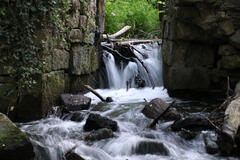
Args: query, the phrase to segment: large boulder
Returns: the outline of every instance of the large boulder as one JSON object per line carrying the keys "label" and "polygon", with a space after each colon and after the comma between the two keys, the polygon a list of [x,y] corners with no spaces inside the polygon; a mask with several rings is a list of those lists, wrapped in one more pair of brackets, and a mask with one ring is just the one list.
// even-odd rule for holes
{"label": "large boulder", "polygon": [[25,133],[24,133],[13,123],[7,118],[4,114],[0,113],[0,156],[2,160],[31,160],[33,159],[35,155],[33,151],[33,147],[31,143]]}
{"label": "large boulder", "polygon": [[71,94],[62,94],[61,96],[61,100],[64,106],[70,111],[75,111],[80,110],[89,109],[91,102],[91,98],[89,98],[85,96],[78,94],[75,95]]}
{"label": "large boulder", "polygon": [[110,129],[114,131],[117,131],[118,127],[117,122],[110,119],[106,117],[102,117],[101,115],[97,114],[93,114],[91,113],[87,119],[85,124],[84,126],[84,130],[87,131],[97,130],[102,128],[106,128]]}

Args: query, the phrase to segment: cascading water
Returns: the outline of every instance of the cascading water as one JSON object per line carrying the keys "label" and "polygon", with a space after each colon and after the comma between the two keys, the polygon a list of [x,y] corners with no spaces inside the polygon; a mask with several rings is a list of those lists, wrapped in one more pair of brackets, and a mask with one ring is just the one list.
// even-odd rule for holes
{"label": "cascading water", "polygon": [[[151,84],[148,76],[145,70],[140,63],[136,60],[135,61],[135,62],[130,61],[125,65],[127,66],[121,65],[120,64],[120,68],[115,61],[114,56],[110,53],[106,51],[105,51],[103,55],[103,59],[105,64],[107,73],[107,77],[109,84],[109,88],[116,88],[114,89],[126,88],[126,82],[128,81],[131,85],[132,87],[136,87],[136,85],[134,81],[134,77],[139,76],[146,81],[146,86],[150,86]],[[134,49],[135,55],[139,57],[150,71],[152,71],[150,73],[153,78],[154,83],[158,86],[162,86],[161,68],[162,64],[160,51],[160,47],[161,46],[156,43],[152,43],[154,44],[149,44],[147,48],[146,45],[137,45],[134,47],[144,55],[142,55],[138,52]],[[124,62],[119,62],[122,64]]]}
{"label": "cascading water", "polygon": [[[155,130],[148,129],[146,126],[152,121],[145,117],[141,112],[146,102],[158,97],[168,102],[172,100],[161,86],[162,82],[161,77],[161,57],[159,53],[159,48],[154,44],[143,48],[142,44],[135,47],[148,55],[144,62],[151,72],[154,81],[157,86],[154,90],[149,87],[139,89],[135,88],[131,88],[126,92],[126,81],[132,78],[138,73],[146,80],[147,86],[151,86],[144,69],[137,62],[130,62],[125,65],[116,65],[113,55],[106,52],[104,57],[110,89],[96,89],[103,97],[112,97],[114,102],[106,104],[102,102],[90,92],[85,95],[92,98],[92,105],[90,110],[80,112],[86,116],[81,122],[74,122],[65,117],[61,119],[53,115],[47,118],[41,120],[23,124],[19,124],[22,130],[28,134],[34,146],[36,154],[36,160],[61,160],[66,152],[76,146],[75,152],[87,160],[203,160],[236,159],[234,158],[223,158],[216,155],[210,155],[206,153],[203,141],[203,134],[211,131],[202,131],[195,139],[188,141],[183,139],[177,133],[170,131],[169,126],[174,122],[166,122],[162,121],[158,123]],[[119,128],[112,138],[91,142],[83,140],[86,133],[82,130],[89,113],[97,113],[115,120],[118,124]],[[165,155],[159,151],[162,147],[163,144],[168,152]],[[136,84],[131,79],[132,87]],[[136,53],[142,59],[141,55]]]}

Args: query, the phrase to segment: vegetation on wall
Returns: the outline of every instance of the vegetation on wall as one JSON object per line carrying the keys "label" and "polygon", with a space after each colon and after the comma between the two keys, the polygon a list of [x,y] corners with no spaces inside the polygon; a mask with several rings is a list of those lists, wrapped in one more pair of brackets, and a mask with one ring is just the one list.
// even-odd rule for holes
{"label": "vegetation on wall", "polygon": [[105,32],[109,34],[115,33],[116,32],[126,25],[128,25],[132,26],[132,29],[128,32],[130,37],[149,37],[158,36],[160,32],[159,10],[154,6],[156,2],[152,1],[142,0],[107,0],[105,5],[106,9],[106,13]]}
{"label": "vegetation on wall", "polygon": [[17,88],[20,93],[22,90],[30,87],[37,82],[34,80],[34,76],[41,73],[43,68],[43,63],[42,59],[45,47],[45,41],[39,41],[39,32],[43,31],[46,26],[53,29],[57,34],[57,38],[64,42],[65,42],[66,32],[67,31],[66,24],[67,14],[70,9],[70,0],[4,0],[0,2],[0,55],[0,70],[6,70],[3,72],[14,78],[17,84]]}

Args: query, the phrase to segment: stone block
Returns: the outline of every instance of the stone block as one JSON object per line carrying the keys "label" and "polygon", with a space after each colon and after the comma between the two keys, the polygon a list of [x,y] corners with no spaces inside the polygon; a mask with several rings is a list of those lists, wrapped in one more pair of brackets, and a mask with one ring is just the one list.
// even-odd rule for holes
{"label": "stone block", "polygon": [[79,20],[79,27],[82,29],[86,29],[87,25],[87,16],[85,15],[80,15]]}
{"label": "stone block", "polygon": [[95,17],[94,17],[90,15],[89,17],[88,15],[87,26],[87,31],[90,32],[95,32],[97,27],[96,25],[96,21]]}
{"label": "stone block", "polygon": [[81,7],[80,1],[78,0],[72,0],[72,9],[75,10],[79,10]]}
{"label": "stone block", "polygon": [[70,26],[73,28],[78,28],[79,26],[80,17],[79,12],[73,12],[71,16],[70,14]]}
{"label": "stone block", "polygon": [[224,35],[230,36],[231,35],[235,32],[235,28],[234,25],[231,20],[226,20],[219,23],[220,30],[221,29],[223,31]]}
{"label": "stone block", "polygon": [[78,45],[74,45],[73,47],[72,45],[72,57],[71,62],[72,60],[71,69],[71,73],[75,75],[79,75],[86,74],[90,73],[91,57],[90,53],[89,52],[89,46],[85,45],[85,46]]}
{"label": "stone block", "polygon": [[79,43],[83,42],[83,34],[82,30],[78,29],[72,29],[69,34],[69,39],[72,43],[76,43],[79,42]]}
{"label": "stone block", "polygon": [[52,68],[53,70],[68,69],[69,67],[69,61],[70,57],[68,52],[67,51],[63,49],[63,50],[58,49],[54,49],[52,63]]}
{"label": "stone block", "polygon": [[99,66],[98,55],[97,50],[95,46],[91,46],[89,51],[91,55],[91,59],[90,57],[91,63],[90,68],[90,72],[94,72],[97,71],[97,70]]}
{"label": "stone block", "polygon": [[93,45],[95,41],[95,33],[91,33],[85,32],[84,35],[84,40],[83,40],[85,43]]}
{"label": "stone block", "polygon": [[42,79],[42,112],[43,116],[47,116],[46,115],[52,105],[54,105],[58,104],[59,99],[59,95],[65,92],[65,84],[64,71],[55,71],[49,73],[43,74]]}

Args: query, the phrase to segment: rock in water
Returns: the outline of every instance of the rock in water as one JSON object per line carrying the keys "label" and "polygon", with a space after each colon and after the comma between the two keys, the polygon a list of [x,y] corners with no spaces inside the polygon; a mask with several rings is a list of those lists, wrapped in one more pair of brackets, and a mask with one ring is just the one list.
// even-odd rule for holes
{"label": "rock in water", "polygon": [[197,134],[196,132],[187,130],[185,129],[181,129],[180,133],[179,131],[179,136],[185,139],[186,140],[191,140],[195,138]]}
{"label": "rock in water", "polygon": [[218,146],[216,142],[217,140],[217,136],[214,134],[205,134],[203,135],[205,146],[207,153],[212,154],[216,154],[218,151],[219,150]]}
{"label": "rock in water", "polygon": [[168,104],[166,102],[159,98],[155,98],[157,99],[154,99],[151,101],[146,105],[145,106],[142,111],[142,112],[145,116],[149,118],[154,119],[158,118],[158,116],[162,114],[168,107]]}
{"label": "rock in water", "polygon": [[175,131],[180,131],[182,128],[187,130],[194,131],[199,131],[204,130],[213,129],[213,127],[208,120],[205,119],[201,117],[189,117],[187,118],[175,121],[171,126],[172,130]]}
{"label": "rock in water", "polygon": [[7,118],[4,114],[0,113],[0,159],[5,160],[29,160],[33,159],[35,155],[33,149],[33,147],[30,141],[26,135],[26,134],[21,131],[18,127]]}
{"label": "rock in water", "polygon": [[151,141],[142,141],[140,142],[139,142],[135,150],[135,153],[138,154],[142,155],[149,154],[154,154],[165,155],[165,156],[169,155],[169,151],[165,146],[163,143]]}
{"label": "rock in water", "polygon": [[103,128],[104,129],[100,129],[95,131],[91,131],[85,138],[85,140],[94,141],[104,139],[111,138],[115,135],[113,135],[113,131],[111,129]]}
{"label": "rock in water", "polygon": [[[163,114],[161,118],[159,119],[170,120],[177,120],[181,118],[180,112],[179,114],[176,110],[175,110],[171,108],[168,109],[169,104],[162,100],[163,99],[157,98],[151,101],[143,108],[142,113],[147,117],[151,119],[155,119],[159,117],[159,115]],[[166,112],[164,111],[167,110]]]}
{"label": "rock in water", "polygon": [[73,151],[70,151],[65,154],[65,159],[68,160],[86,160],[79,155]]}
{"label": "rock in water", "polygon": [[114,131],[117,131],[118,125],[117,127],[117,122],[110,119],[106,117],[103,117],[98,114],[93,114],[91,113],[87,119],[85,124],[84,126],[84,130],[86,131],[97,130],[102,128],[106,128],[110,129]]}
{"label": "rock in water", "polygon": [[64,120],[69,120],[77,122],[79,122],[83,121],[83,120],[85,116],[83,113],[79,112],[72,112],[74,113],[70,113],[63,117],[61,118]]}
{"label": "rock in water", "polygon": [[89,109],[91,102],[91,98],[81,95],[77,94],[78,95],[68,94],[62,94],[61,97],[61,99],[65,107],[70,111],[75,111]]}

